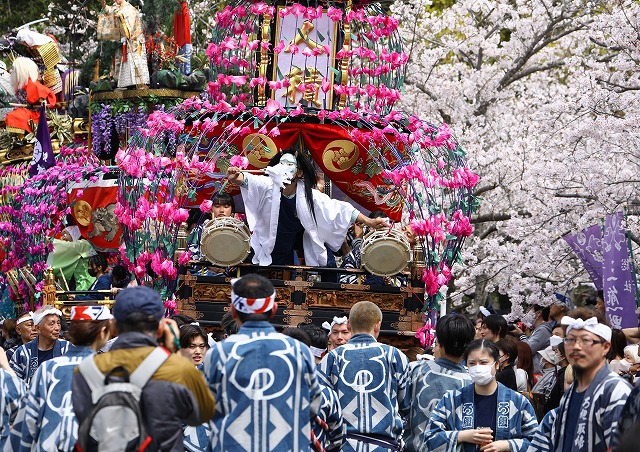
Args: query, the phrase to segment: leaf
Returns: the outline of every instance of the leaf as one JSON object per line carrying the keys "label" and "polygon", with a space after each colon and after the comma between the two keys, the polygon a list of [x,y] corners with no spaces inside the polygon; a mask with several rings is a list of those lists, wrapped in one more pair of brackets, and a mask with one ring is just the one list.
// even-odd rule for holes
{"label": "leaf", "polygon": [[341,71],[330,66],[329,67],[329,71],[330,69],[332,73],[333,72],[336,77],[340,77],[341,75]]}

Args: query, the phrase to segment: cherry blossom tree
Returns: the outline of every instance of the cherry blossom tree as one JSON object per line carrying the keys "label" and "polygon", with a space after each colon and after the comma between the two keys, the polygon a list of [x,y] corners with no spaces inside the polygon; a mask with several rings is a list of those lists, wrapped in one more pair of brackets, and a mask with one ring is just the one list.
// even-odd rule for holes
{"label": "cherry blossom tree", "polygon": [[409,4],[396,2],[391,11],[399,17],[410,54],[403,108],[430,119],[448,122],[470,155],[470,166],[482,177],[475,194],[483,200],[474,220],[476,231],[472,240],[466,242],[464,264],[453,271],[456,277],[449,286],[450,310],[486,304],[489,293],[508,295],[514,316],[520,315],[524,303],[551,303],[553,291],[564,292],[589,279],[561,237],[600,221],[602,217],[636,201],[640,180],[638,173],[638,117],[639,6],[631,1],[532,0],[506,1],[461,0],[448,7],[435,7],[425,0]]}

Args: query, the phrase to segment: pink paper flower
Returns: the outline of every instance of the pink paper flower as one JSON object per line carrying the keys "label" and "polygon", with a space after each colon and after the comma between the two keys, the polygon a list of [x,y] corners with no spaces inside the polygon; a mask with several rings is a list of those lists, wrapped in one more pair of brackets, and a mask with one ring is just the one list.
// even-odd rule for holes
{"label": "pink paper flower", "polygon": [[342,10],[336,8],[332,6],[330,6],[327,11],[327,15],[332,21],[337,22],[341,20],[342,20],[343,14]]}
{"label": "pink paper flower", "polygon": [[422,347],[425,348],[430,348],[435,341],[435,327],[432,326],[429,318],[425,325],[416,331],[415,337],[419,339]]}
{"label": "pink paper flower", "polygon": [[280,103],[270,98],[267,102],[265,109],[266,113],[271,116],[275,115],[279,113],[284,113],[284,109],[282,108]]}
{"label": "pink paper flower", "polygon": [[247,157],[240,155],[236,155],[230,158],[230,165],[233,166],[243,169],[245,169],[249,166],[249,162]]}
{"label": "pink paper flower", "polygon": [[274,127],[270,130],[269,135],[271,137],[276,137],[280,135],[280,130],[278,127]]}
{"label": "pink paper flower", "polygon": [[204,200],[200,205],[199,207],[200,209],[203,213],[207,213],[211,211],[213,204],[211,200]]}
{"label": "pink paper flower", "polygon": [[190,261],[191,257],[191,253],[188,251],[182,252],[178,260],[178,263],[180,266],[184,266]]}

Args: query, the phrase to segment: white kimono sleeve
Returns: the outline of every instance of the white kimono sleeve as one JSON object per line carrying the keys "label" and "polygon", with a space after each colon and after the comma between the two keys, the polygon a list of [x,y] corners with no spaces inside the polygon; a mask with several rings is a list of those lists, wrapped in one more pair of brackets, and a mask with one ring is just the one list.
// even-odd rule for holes
{"label": "white kimono sleeve", "polygon": [[352,217],[356,209],[349,203],[333,199],[317,190],[313,190],[313,195],[316,219],[318,226],[318,235],[322,241],[328,245],[333,251],[337,251],[343,243],[349,228],[352,222]]}
{"label": "white kimono sleeve", "polygon": [[250,242],[254,252],[253,264],[266,266],[271,264],[271,253],[275,244],[280,204],[279,189],[274,200],[274,186],[271,178],[264,176],[255,176],[244,172],[244,177],[247,178],[247,187],[241,187],[241,192],[243,199],[247,221],[252,234]]}

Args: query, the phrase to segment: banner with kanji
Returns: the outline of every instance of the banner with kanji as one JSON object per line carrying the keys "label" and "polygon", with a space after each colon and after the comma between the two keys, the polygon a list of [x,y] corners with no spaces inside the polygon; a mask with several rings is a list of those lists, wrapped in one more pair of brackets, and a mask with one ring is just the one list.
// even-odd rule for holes
{"label": "banner with kanji", "polygon": [[638,326],[636,310],[637,308],[636,287],[633,262],[630,253],[626,230],[623,225],[624,217],[623,211],[605,217],[604,230],[602,242],[602,251],[604,263],[603,272],[603,286],[606,315],[613,329],[633,328]]}
{"label": "banner with kanji", "polygon": [[602,227],[599,225],[593,225],[575,234],[564,235],[564,239],[576,254],[586,269],[592,281],[598,290],[603,290],[603,267],[602,244]]}

